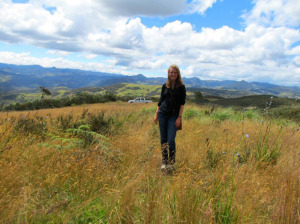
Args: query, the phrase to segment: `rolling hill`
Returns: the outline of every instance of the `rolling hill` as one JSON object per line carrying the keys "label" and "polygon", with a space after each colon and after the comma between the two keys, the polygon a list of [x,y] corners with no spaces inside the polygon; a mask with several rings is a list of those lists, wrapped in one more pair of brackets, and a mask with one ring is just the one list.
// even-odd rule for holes
{"label": "rolling hill", "polygon": [[[165,82],[166,78],[164,77],[149,78],[141,74],[130,76],[100,72],[84,71],[85,70],[73,69],[45,68],[38,65],[16,65],[0,63],[0,93],[4,94],[27,90],[34,92],[32,89],[37,89],[41,86],[45,86],[47,88],[65,87],[69,89],[75,89],[89,87],[100,87],[109,86],[121,83],[125,83],[151,85],[161,85]],[[228,91],[225,97],[237,97],[247,95],[263,94],[293,98],[300,98],[300,87],[296,86],[292,87],[274,85],[266,83],[226,80],[225,81],[209,80],[202,80],[196,77],[188,78],[183,77],[183,79],[186,86],[190,88],[201,88],[209,92],[209,89],[214,90]]]}

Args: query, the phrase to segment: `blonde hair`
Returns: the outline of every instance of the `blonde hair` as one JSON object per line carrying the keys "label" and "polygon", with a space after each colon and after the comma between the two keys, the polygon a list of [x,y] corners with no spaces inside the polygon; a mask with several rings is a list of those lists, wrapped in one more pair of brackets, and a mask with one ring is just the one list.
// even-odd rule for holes
{"label": "blonde hair", "polygon": [[171,85],[170,72],[171,68],[175,69],[176,70],[178,75],[176,80],[175,83],[175,88],[176,88],[183,85],[184,84],[182,79],[181,76],[180,70],[178,66],[174,64],[172,65],[168,68],[168,78],[166,84],[167,88],[171,88],[172,87]]}

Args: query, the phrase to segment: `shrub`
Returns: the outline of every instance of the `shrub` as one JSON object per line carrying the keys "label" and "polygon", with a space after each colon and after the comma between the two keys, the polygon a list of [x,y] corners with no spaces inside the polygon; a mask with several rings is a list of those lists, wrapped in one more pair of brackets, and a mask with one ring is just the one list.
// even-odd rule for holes
{"label": "shrub", "polygon": [[279,118],[291,120],[299,123],[300,121],[300,107],[297,107],[293,106],[295,107],[278,108],[274,109],[272,114],[275,118]]}
{"label": "shrub", "polygon": [[69,114],[65,116],[63,115],[59,115],[55,120],[51,120],[54,124],[55,122],[56,127],[62,130],[67,130],[69,128],[73,128],[74,126],[74,118],[73,114]]}
{"label": "shrub", "polygon": [[212,118],[213,120],[222,121],[229,119],[234,117],[234,114],[232,109],[230,108],[229,108],[225,110],[218,110],[212,114]]}
{"label": "shrub", "polygon": [[43,122],[34,120],[34,119],[22,117],[23,118],[18,119],[16,124],[14,128],[15,131],[19,133],[27,134],[31,133],[35,134],[39,134],[43,132],[43,128],[45,125],[45,123]]}
{"label": "shrub", "polygon": [[184,118],[189,119],[196,118],[194,117],[199,117],[201,116],[201,112],[199,110],[192,108],[190,108],[186,110],[183,115],[184,117]]}
{"label": "shrub", "polygon": [[244,113],[245,118],[252,119],[250,120],[254,119],[258,119],[259,117],[259,116],[256,111],[252,110],[249,110],[245,111],[245,115]]}
{"label": "shrub", "polygon": [[76,105],[88,104],[101,103],[107,102],[116,101],[116,96],[112,93],[107,92],[103,95],[99,95],[84,93],[86,92],[80,92],[82,93],[78,93],[74,96],[70,97],[65,97],[57,99],[49,99],[35,100],[32,102],[18,103],[9,105],[4,107],[5,111],[11,110],[15,110],[19,111],[26,110],[36,110],[44,108],[59,108],[67,106]]}
{"label": "shrub", "polygon": [[110,117],[106,119],[104,117],[104,111],[102,111],[96,114],[88,114],[87,121],[87,122],[90,126],[91,127],[91,131],[99,133],[108,132],[114,122],[114,119]]}
{"label": "shrub", "polygon": [[83,147],[85,148],[93,143],[98,144],[102,141],[104,144],[108,143],[108,138],[107,138],[104,136],[95,132],[91,131],[91,129],[90,125],[82,125],[77,128],[68,129],[67,132],[74,135],[82,140]]}

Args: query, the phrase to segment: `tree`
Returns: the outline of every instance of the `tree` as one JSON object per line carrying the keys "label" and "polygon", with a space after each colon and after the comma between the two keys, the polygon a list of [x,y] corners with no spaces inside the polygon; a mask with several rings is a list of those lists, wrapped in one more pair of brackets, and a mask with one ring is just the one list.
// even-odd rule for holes
{"label": "tree", "polygon": [[51,95],[51,92],[49,90],[42,86],[40,86],[40,89],[42,94],[41,99],[43,99],[45,95],[49,95],[47,96]]}
{"label": "tree", "polygon": [[209,102],[206,98],[205,100],[201,92],[199,91],[195,91],[194,94],[194,102],[199,103],[205,103]]}
{"label": "tree", "polygon": [[199,91],[195,91],[194,93],[196,101],[197,100],[198,102],[198,100],[202,100],[203,98],[203,96],[201,92]]}

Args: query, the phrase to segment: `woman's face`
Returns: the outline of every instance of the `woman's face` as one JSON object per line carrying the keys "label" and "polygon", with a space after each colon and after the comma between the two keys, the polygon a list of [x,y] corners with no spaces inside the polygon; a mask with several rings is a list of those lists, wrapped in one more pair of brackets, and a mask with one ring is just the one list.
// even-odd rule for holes
{"label": "woman's face", "polygon": [[178,76],[177,70],[174,68],[170,68],[169,74],[168,74],[170,79],[172,80],[170,81],[176,81],[176,80]]}

